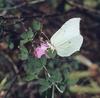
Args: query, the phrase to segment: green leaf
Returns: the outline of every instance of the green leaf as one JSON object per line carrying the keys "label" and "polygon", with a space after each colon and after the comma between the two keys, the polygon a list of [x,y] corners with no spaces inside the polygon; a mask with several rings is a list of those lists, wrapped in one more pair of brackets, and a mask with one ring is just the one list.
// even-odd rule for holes
{"label": "green leaf", "polygon": [[66,11],[72,8],[70,5],[66,4],[65,7],[65,9]]}
{"label": "green leaf", "polygon": [[46,65],[47,59],[43,56],[39,59],[41,63],[44,67]]}
{"label": "green leaf", "polygon": [[36,58],[34,58],[34,64],[37,66],[45,66],[47,61],[47,60],[43,55],[40,59]]}
{"label": "green leaf", "polygon": [[42,59],[34,58],[31,56],[29,56],[27,62],[26,60],[26,64],[24,66],[25,70],[27,74],[26,79],[30,81],[31,80],[32,80],[37,77],[38,77],[39,74],[43,67],[44,66],[46,65],[46,58],[44,57],[40,58]]}
{"label": "green leaf", "polygon": [[52,51],[51,49],[48,49],[47,55],[51,58],[55,58],[56,54],[56,51]]}
{"label": "green leaf", "polygon": [[43,79],[39,79],[39,81],[38,81],[40,85],[41,85],[39,90],[41,94],[42,93],[46,91],[50,88],[51,88],[51,84],[52,85],[48,80]]}
{"label": "green leaf", "polygon": [[34,20],[32,24],[32,28],[36,31],[39,31],[42,27],[41,23],[38,21]]}
{"label": "green leaf", "polygon": [[62,77],[60,71],[58,70],[53,71],[51,74],[50,72],[51,76],[49,79],[52,83],[60,83],[62,81]]}
{"label": "green leaf", "polygon": [[31,41],[32,41],[32,40],[34,36],[34,34],[31,28],[30,27],[28,31],[21,34],[22,41],[21,39],[20,44],[21,45],[26,44],[27,43]]}
{"label": "green leaf", "polygon": [[84,0],[84,5],[89,7],[93,7],[93,8],[97,6],[98,2],[98,0]]}
{"label": "green leaf", "polygon": [[21,38],[23,39],[32,38],[34,33],[33,33],[31,28],[28,28],[30,29],[26,32],[22,33]]}
{"label": "green leaf", "polygon": [[34,72],[38,73],[42,70],[43,66],[47,65],[46,64],[46,60],[47,61],[45,57],[43,57],[39,59],[38,58],[34,58]]}
{"label": "green leaf", "polygon": [[20,48],[19,58],[22,60],[26,60],[27,59],[29,54],[27,49],[23,46],[21,47]]}
{"label": "green leaf", "polygon": [[20,46],[22,46],[30,41],[27,39],[25,39],[20,41]]}
{"label": "green leaf", "polygon": [[4,8],[6,2],[4,1],[6,0],[0,0],[0,8]]}
{"label": "green leaf", "polygon": [[34,73],[29,73],[25,76],[24,80],[27,81],[31,81],[38,78],[38,76],[33,72]]}
{"label": "green leaf", "polygon": [[14,45],[11,41],[9,44],[9,48],[12,49],[14,48]]}
{"label": "green leaf", "polygon": [[29,73],[33,73],[34,69],[34,58],[31,56],[30,55],[25,63],[24,67],[26,72]]}
{"label": "green leaf", "polygon": [[7,82],[7,76],[1,81],[0,82],[0,90],[2,90],[5,86]]}
{"label": "green leaf", "polygon": [[51,61],[47,63],[49,64],[48,65],[49,69],[54,69],[54,63],[55,62]]}

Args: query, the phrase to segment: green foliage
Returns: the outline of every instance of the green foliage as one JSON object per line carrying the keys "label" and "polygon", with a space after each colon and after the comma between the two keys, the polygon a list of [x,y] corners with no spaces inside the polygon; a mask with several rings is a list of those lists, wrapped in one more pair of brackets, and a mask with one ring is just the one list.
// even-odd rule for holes
{"label": "green foliage", "polygon": [[[34,40],[34,38],[37,32],[41,31],[42,27],[42,25],[39,21],[35,20],[34,20],[31,25],[31,29],[30,27],[28,27],[29,29],[25,32],[20,32],[20,30],[17,34],[19,34],[15,40],[17,40],[17,43],[19,47],[18,49],[18,46],[16,50],[19,51],[19,56],[18,61],[22,60],[23,65],[20,66],[23,67],[24,67],[24,72],[25,72],[24,76],[22,76],[23,81],[30,81],[34,82],[34,80],[38,81],[38,86],[40,93],[42,93],[50,90],[51,92],[52,88],[53,87],[54,87],[61,93],[62,93],[66,90],[66,86],[71,92],[78,93],[91,93],[95,94],[96,93],[100,93],[100,89],[96,83],[93,82],[95,81],[90,82],[89,86],[85,87],[80,86],[76,86],[78,81],[82,78],[91,78],[89,73],[87,72],[78,71],[80,63],[74,61],[73,59],[69,58],[68,59],[64,58],[61,59],[60,57],[56,56],[56,51],[52,51],[51,49],[48,49],[47,53],[48,57],[47,59],[44,55],[40,58],[33,57],[31,52],[33,52],[34,48],[32,46],[35,41],[34,47],[36,43],[40,42],[38,41],[41,39]],[[7,50],[8,53],[10,49],[11,49],[15,48],[14,44],[16,41],[14,42],[13,38],[12,38],[14,34],[13,33],[13,32],[7,32],[3,31],[3,29],[9,31],[16,31],[21,29],[21,23],[16,24],[17,19],[11,19],[11,24],[13,23],[15,24],[11,27],[14,27],[14,30],[10,30],[10,20],[9,20],[5,18],[5,20],[1,20],[0,23],[0,33],[1,42],[3,40],[8,43],[9,50]],[[7,8],[11,7],[11,11],[9,10],[7,10],[7,12],[4,16],[6,17],[5,15],[9,15],[7,17],[10,17],[10,15],[16,17],[19,15],[19,16],[23,16],[21,19],[24,19],[24,17],[23,14],[19,12],[18,13],[19,9],[16,10],[13,5],[7,4],[8,7]],[[87,6],[90,7],[95,8],[99,3],[100,5],[100,0],[83,0],[82,3]],[[57,8],[61,1],[62,0],[46,0],[53,6],[51,7]],[[6,87],[7,79],[7,77],[6,77],[1,81],[0,82],[0,91]],[[7,0],[0,0],[0,7],[1,9],[5,7],[5,1]],[[63,4],[65,9],[64,10],[66,11],[72,8],[69,4]],[[7,27],[4,25],[3,27],[3,22],[9,26]],[[4,39],[2,37],[2,36],[7,37]],[[32,49],[29,49],[31,45]],[[12,4],[14,4],[16,3],[12,2]],[[20,18],[19,20],[18,18],[18,23],[20,20]],[[26,23],[25,26],[28,26]],[[13,10],[12,8],[14,8],[14,12]],[[49,7],[47,10],[49,11]],[[0,59],[1,61],[2,63],[2,59]],[[64,17],[62,16],[61,16],[59,17]],[[63,19],[62,19],[63,21],[65,20]],[[9,24],[6,23],[9,22]],[[11,1],[15,1],[13,0],[12,0]],[[42,42],[44,39],[43,37],[43,39]],[[30,7],[29,5],[28,7]],[[68,60],[68,64],[67,62]],[[67,90],[66,92],[68,92]],[[54,11],[55,13],[55,10]],[[8,34],[5,34],[6,33]],[[10,70],[10,67],[9,68]],[[11,73],[12,75],[12,72]]]}
{"label": "green foliage", "polygon": [[25,46],[21,46],[20,48],[19,59],[24,60],[26,60],[27,59],[29,54],[27,48]]}
{"label": "green foliage", "polygon": [[27,74],[24,79],[26,81],[31,81],[38,78],[36,73],[34,72],[30,73],[27,73]]}
{"label": "green foliage", "polygon": [[13,42],[9,42],[8,46],[11,50],[12,48],[13,50],[14,46]]}
{"label": "green foliage", "polygon": [[97,6],[98,4],[99,1],[100,3],[100,0],[84,0],[84,5],[88,6],[89,7],[93,7],[93,8]]}
{"label": "green foliage", "polygon": [[5,4],[5,0],[0,0],[0,8],[4,8]]}
{"label": "green foliage", "polygon": [[6,77],[1,81],[0,82],[0,90],[4,89],[7,82],[7,77]]}
{"label": "green foliage", "polygon": [[46,58],[42,57],[41,59],[34,58],[31,56],[29,56],[29,57],[24,67],[25,67],[25,69],[27,73],[25,74],[27,74],[25,78],[25,80],[29,81],[35,79],[37,79],[40,72],[43,68],[43,66],[45,66],[47,61]]}
{"label": "green foliage", "polygon": [[72,8],[70,5],[66,4],[65,7],[65,11],[66,11]]}
{"label": "green foliage", "polygon": [[[42,93],[51,88],[52,88],[53,85],[57,86],[55,85],[60,84],[60,88],[62,86],[61,83],[62,79],[61,74],[57,69],[54,73],[54,71],[48,75],[51,75],[49,76],[45,79],[39,79],[40,89],[40,93]],[[64,89],[63,86],[62,89]]]}
{"label": "green foliage", "polygon": [[34,20],[32,24],[32,29],[35,29],[33,30],[37,31],[41,30],[42,26],[40,22],[35,20]]}
{"label": "green foliage", "polygon": [[32,41],[32,40],[34,36],[34,34],[31,28],[30,27],[28,31],[21,34],[21,38],[20,45],[23,45],[31,41]]}
{"label": "green foliage", "polygon": [[41,93],[42,93],[46,91],[50,88],[51,88],[52,85],[48,80],[44,79],[39,79],[38,83],[41,85],[39,91]]}
{"label": "green foliage", "polygon": [[56,53],[55,49],[53,52],[51,49],[48,49],[47,53],[50,58],[55,58],[56,54]]}
{"label": "green foliage", "polygon": [[21,37],[19,49],[20,49],[19,57],[21,60],[25,60],[28,59],[29,52],[28,51],[28,50],[24,45],[33,40],[34,34],[31,28],[28,28],[30,29],[26,32],[22,33],[20,37]]}
{"label": "green foliage", "polygon": [[51,74],[51,78],[50,76],[49,79],[53,84],[58,83],[60,83],[62,81],[62,77],[60,71],[58,70],[54,70],[56,71],[53,71],[49,74]]}

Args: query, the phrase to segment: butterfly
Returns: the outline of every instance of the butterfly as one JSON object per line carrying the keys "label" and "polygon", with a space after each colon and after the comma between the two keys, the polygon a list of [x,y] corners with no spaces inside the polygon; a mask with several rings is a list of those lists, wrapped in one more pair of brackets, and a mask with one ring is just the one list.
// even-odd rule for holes
{"label": "butterfly", "polygon": [[50,41],[52,46],[56,51],[58,55],[62,57],[66,57],[71,55],[75,52],[80,50],[81,47],[83,42],[83,38],[81,34],[80,33],[80,20],[82,19],[78,18],[72,18],[70,19],[66,22],[65,22],[61,28],[51,37]]}

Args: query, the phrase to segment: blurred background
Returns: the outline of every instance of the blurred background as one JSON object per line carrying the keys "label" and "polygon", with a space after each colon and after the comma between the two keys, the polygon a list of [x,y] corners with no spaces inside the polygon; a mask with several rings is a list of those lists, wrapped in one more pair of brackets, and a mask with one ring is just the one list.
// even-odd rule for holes
{"label": "blurred background", "polygon": [[[0,0],[0,98],[50,98],[49,94],[48,95],[49,97],[44,97],[46,93],[39,94],[38,89],[37,82],[35,81],[25,82],[21,81],[20,77],[23,77],[23,73],[25,73],[25,71],[23,67],[23,63],[26,61],[22,61],[17,58],[18,52],[19,54],[18,48],[20,41],[20,37],[19,37],[22,33],[23,32],[32,25],[34,21],[38,21],[38,27],[35,23],[35,29],[37,28],[38,31],[39,26],[42,25],[42,30],[49,39],[62,25],[62,24],[71,18],[76,17],[80,17],[81,19],[81,33],[84,39],[84,43],[83,44],[80,52],[68,58],[63,58],[61,62],[59,57],[58,56],[58,61],[54,61],[58,64],[62,64],[66,62],[67,62],[67,65],[70,64],[70,68],[68,67],[71,73],[70,76],[70,91],[65,90],[64,93],[59,93],[55,90],[55,98],[100,98],[100,87],[99,89],[100,83],[100,66],[100,14],[100,0]],[[38,44],[38,38],[39,38],[44,35],[38,34],[37,33],[36,41]],[[30,43],[25,47],[31,48]],[[63,68],[58,66],[58,67],[61,70],[65,68],[63,65]],[[65,89],[67,86],[64,85]],[[15,75],[18,74],[18,76]]]}

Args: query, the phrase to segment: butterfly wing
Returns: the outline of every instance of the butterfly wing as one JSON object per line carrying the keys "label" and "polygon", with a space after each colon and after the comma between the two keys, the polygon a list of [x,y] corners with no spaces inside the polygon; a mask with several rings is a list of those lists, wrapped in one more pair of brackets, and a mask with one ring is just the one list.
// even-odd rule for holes
{"label": "butterfly wing", "polygon": [[65,43],[67,39],[68,40],[75,36],[80,34],[80,25],[79,27],[80,23],[80,18],[73,18],[64,23],[64,25],[52,36],[50,40],[52,44],[56,47],[59,46],[59,45],[64,43],[64,41]]}
{"label": "butterfly wing", "polygon": [[54,45],[54,46],[56,49],[58,55],[64,57],[65,56],[69,56],[75,52],[79,50],[83,42],[83,38],[80,34],[80,18],[73,18],[71,19],[64,24],[51,38],[50,41],[51,39],[51,44]]}
{"label": "butterfly wing", "polygon": [[57,54],[62,57],[64,57],[72,55],[74,52],[79,51],[81,46],[83,42],[83,37],[80,35],[77,36],[67,41],[63,44],[58,47],[56,47]]}

